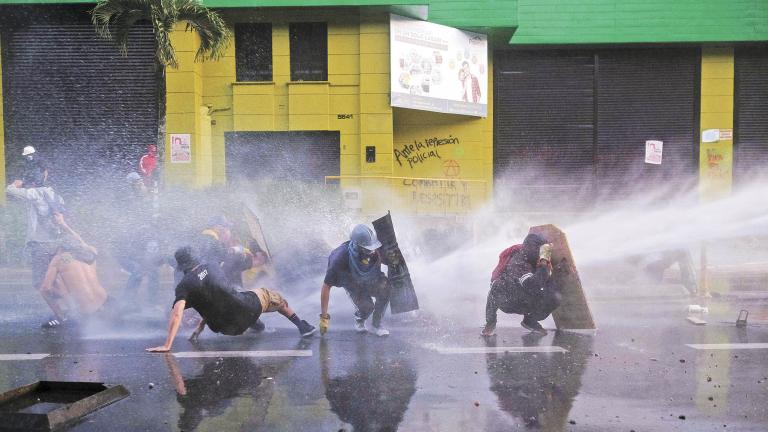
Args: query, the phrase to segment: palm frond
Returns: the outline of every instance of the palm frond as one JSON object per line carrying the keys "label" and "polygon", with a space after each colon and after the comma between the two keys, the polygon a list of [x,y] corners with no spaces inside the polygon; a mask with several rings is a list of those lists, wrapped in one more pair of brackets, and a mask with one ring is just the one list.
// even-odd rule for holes
{"label": "palm frond", "polygon": [[146,19],[149,19],[149,14],[151,7],[152,0],[98,0],[97,4],[91,12],[92,20],[98,34],[103,37],[109,39],[111,38],[111,34],[114,29],[116,19],[122,15],[128,13],[135,14],[141,11]]}
{"label": "palm frond", "polygon": [[223,56],[231,40],[231,32],[225,22],[218,13],[204,6],[196,0],[175,0],[177,12],[177,19],[179,22],[183,21],[187,23],[186,30],[198,33],[200,41],[200,46],[196,53],[195,61],[216,60]]}
{"label": "palm frond", "polygon": [[91,12],[93,23],[98,34],[103,38],[113,40],[123,55],[127,54],[128,46],[128,36],[132,28],[138,21],[147,20],[152,24],[157,45],[156,50],[156,59],[161,64],[177,68],[178,62],[171,41],[171,33],[178,22],[186,22],[186,30],[199,33],[200,45],[195,57],[195,61],[216,60],[223,56],[231,40],[231,32],[219,14],[207,8],[197,0],[97,0],[97,4]]}

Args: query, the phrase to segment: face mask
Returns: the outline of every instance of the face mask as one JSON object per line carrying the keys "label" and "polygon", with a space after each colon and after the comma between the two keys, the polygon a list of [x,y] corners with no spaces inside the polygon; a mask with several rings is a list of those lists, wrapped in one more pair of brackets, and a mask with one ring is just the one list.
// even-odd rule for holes
{"label": "face mask", "polygon": [[32,161],[33,159],[33,155],[29,154],[31,155],[26,155],[25,157],[28,161]]}
{"label": "face mask", "polygon": [[374,257],[376,252],[360,247],[358,247],[358,255],[362,264],[367,265],[369,264]]}

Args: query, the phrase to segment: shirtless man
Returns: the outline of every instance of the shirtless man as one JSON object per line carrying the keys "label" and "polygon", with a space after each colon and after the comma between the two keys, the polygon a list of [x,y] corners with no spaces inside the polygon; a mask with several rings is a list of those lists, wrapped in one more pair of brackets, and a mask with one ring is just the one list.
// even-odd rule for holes
{"label": "shirtless man", "polygon": [[66,224],[62,215],[58,214],[55,219],[67,235],[65,240],[57,250],[49,265],[40,288],[41,294],[57,317],[42,326],[49,328],[58,326],[73,314],[80,315],[90,315],[100,310],[106,302],[108,296],[106,291],[100,283],[93,263],[97,254],[97,250],[84,242],[80,236]]}

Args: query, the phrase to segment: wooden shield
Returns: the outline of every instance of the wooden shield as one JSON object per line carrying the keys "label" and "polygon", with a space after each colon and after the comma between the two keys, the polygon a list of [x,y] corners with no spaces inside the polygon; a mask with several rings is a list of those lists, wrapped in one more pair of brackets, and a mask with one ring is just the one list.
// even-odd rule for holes
{"label": "wooden shield", "polygon": [[553,246],[552,254],[553,278],[555,283],[560,287],[562,294],[561,305],[552,313],[557,329],[595,329],[596,327],[585,295],[582,286],[565,233],[553,225],[543,225],[530,228],[529,232],[541,235]]}

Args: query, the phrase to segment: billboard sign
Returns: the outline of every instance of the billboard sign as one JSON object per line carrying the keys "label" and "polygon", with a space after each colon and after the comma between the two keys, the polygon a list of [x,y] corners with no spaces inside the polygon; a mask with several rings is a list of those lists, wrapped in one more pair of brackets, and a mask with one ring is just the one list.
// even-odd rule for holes
{"label": "billboard sign", "polygon": [[481,117],[487,117],[488,67],[488,44],[486,35],[461,30],[445,26],[395,15],[390,15],[391,106],[454,114],[460,114]]}

